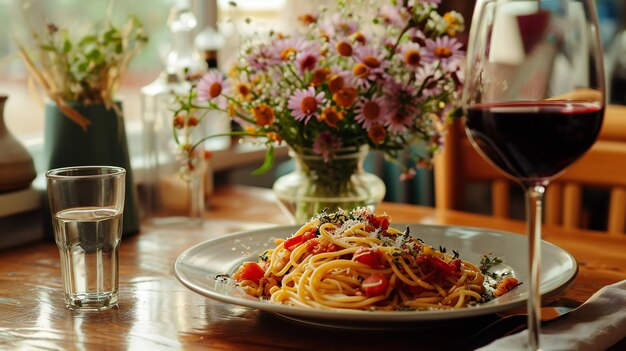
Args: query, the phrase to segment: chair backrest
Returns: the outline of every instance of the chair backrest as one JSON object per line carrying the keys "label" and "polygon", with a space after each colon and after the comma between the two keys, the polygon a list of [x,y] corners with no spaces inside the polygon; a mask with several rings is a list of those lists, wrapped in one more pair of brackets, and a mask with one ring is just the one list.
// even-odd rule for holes
{"label": "chair backrest", "polygon": [[[606,209],[607,217],[602,221],[607,224],[601,230],[613,235],[624,235],[626,228],[626,106],[610,105],[606,110],[604,122],[599,138],[592,148],[578,161],[551,182],[546,193],[544,223],[567,228],[579,228],[588,229],[588,207]],[[435,179],[435,207],[446,209],[465,210],[467,185],[474,183],[488,183],[491,190],[490,202],[491,214],[496,217],[511,217],[511,190],[520,187],[491,166],[475,151],[465,133],[462,120],[457,120],[446,135],[443,152],[436,157],[434,169]],[[583,199],[589,189],[606,193],[607,204],[601,205],[595,203],[585,206]],[[478,200],[485,195],[480,193]]]}

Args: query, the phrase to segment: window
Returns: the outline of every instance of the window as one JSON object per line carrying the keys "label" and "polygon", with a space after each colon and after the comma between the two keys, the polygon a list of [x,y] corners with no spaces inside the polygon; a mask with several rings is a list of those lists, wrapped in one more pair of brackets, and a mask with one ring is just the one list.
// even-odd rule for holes
{"label": "window", "polygon": [[[5,122],[13,134],[21,138],[27,145],[41,143],[43,127],[43,107],[47,97],[28,78],[28,73],[19,58],[15,38],[22,42],[29,42],[29,26],[44,25],[48,23],[54,23],[61,27],[68,27],[79,31],[101,23],[105,20],[110,1],[92,1],[68,0],[51,1],[41,0],[0,0],[0,22],[8,24],[9,30],[0,31],[0,94],[5,94],[9,96],[5,109]],[[142,22],[149,36],[149,42],[138,56],[132,62],[127,73],[122,80],[118,95],[123,102],[128,133],[136,133],[140,132],[140,88],[155,79],[163,68],[163,60],[169,38],[167,19],[171,8],[176,4],[176,0],[124,1],[113,1],[114,7],[112,14],[113,22],[118,25],[123,24],[129,14],[135,14]],[[292,1],[280,0],[239,0],[237,7],[230,6],[228,0],[187,0],[201,24],[215,18],[210,12],[217,8],[219,20],[217,25],[225,38],[226,45],[220,53],[220,61],[225,68],[235,56],[238,48],[239,36],[264,31],[264,28],[287,28],[294,19],[284,14],[292,12],[286,8],[295,6],[302,1],[298,9],[309,6],[305,0]],[[250,23],[246,23],[246,18],[251,18]],[[131,140],[131,154],[133,148]]]}

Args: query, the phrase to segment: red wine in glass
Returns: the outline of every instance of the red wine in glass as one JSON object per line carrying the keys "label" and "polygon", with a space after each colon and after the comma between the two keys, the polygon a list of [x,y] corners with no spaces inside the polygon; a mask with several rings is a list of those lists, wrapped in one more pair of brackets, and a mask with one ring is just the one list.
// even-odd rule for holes
{"label": "red wine in glass", "polygon": [[468,134],[483,155],[502,171],[523,182],[552,178],[578,159],[593,145],[602,125],[604,107],[599,103],[576,101],[547,100],[543,101],[496,103],[470,106],[467,110],[466,126]]}

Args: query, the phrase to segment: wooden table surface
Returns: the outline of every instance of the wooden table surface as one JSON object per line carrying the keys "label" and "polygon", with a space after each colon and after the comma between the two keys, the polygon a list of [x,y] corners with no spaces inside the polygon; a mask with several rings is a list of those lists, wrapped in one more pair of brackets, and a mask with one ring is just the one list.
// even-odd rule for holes
{"label": "wooden table surface", "polygon": [[[122,239],[120,258],[120,295],[119,308],[101,312],[72,312],[64,308],[59,256],[54,242],[40,242],[0,252],[0,350],[119,350],[201,349],[230,350],[369,350],[463,349],[463,340],[496,316],[477,317],[431,327],[423,326],[380,332],[319,328],[288,321],[269,313],[222,303],[206,298],[184,287],[174,276],[173,263],[180,253],[193,245],[224,234],[265,224],[288,224],[288,217],[281,213],[269,190],[236,187],[220,189],[212,196],[206,222],[201,229],[174,229],[154,228],[144,225],[141,234]],[[564,294],[567,298],[584,301],[603,286],[626,279],[626,238],[607,237],[580,232],[565,232],[556,228],[545,228],[544,238],[572,253],[580,264],[578,277]],[[462,225],[485,227],[523,233],[525,224],[516,221],[498,220],[483,216],[401,204],[384,203],[378,211],[384,211],[391,215],[394,222]]]}

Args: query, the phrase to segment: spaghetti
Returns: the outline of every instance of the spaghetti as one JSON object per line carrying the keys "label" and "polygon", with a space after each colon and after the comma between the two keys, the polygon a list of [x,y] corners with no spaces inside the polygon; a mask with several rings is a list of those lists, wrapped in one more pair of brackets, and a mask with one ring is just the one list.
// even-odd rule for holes
{"label": "spaghetti", "polygon": [[276,247],[261,254],[258,262],[246,262],[241,265],[233,277],[248,294],[279,303],[302,307],[322,309],[332,308],[370,310],[410,310],[456,308],[478,304],[483,298],[485,278],[479,267],[460,258],[456,250],[452,255],[445,253],[444,249],[437,250],[410,235],[408,228],[403,232],[389,226],[390,217],[386,215],[376,215],[370,210],[361,208],[348,213],[341,210],[333,214],[321,213],[303,226],[291,238],[275,240]]}

